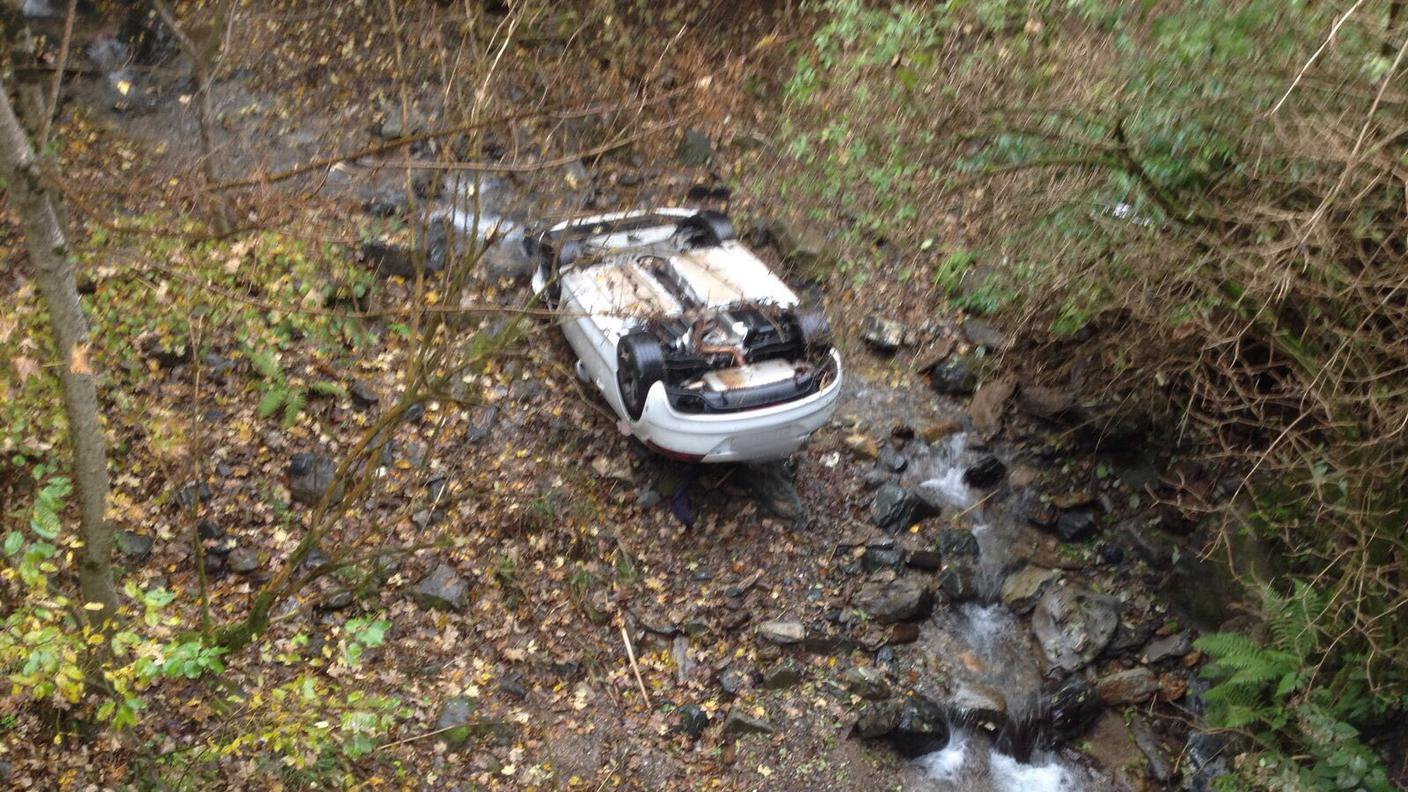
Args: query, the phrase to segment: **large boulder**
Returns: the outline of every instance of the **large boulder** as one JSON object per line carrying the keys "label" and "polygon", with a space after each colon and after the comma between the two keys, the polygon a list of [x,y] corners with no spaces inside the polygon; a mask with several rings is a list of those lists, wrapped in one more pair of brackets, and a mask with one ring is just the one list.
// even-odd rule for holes
{"label": "large boulder", "polygon": [[1060,576],[1056,570],[1033,565],[1029,565],[1010,575],[1004,580],[1000,594],[1002,603],[1016,613],[1026,613],[1032,609],[1048,585]]}
{"label": "large boulder", "polygon": [[1113,597],[1085,589],[1078,589],[1070,585],[1059,585],[1049,589],[1037,604],[1032,619],[1033,630],[1043,650],[1050,668],[1068,672],[1076,671],[1093,661],[1110,643],[1119,621],[1119,602]]}

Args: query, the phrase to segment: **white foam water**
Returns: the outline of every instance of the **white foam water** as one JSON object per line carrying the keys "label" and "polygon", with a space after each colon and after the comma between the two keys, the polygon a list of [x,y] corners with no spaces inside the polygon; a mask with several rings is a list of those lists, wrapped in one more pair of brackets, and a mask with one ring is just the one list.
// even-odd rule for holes
{"label": "white foam water", "polygon": [[1054,763],[1040,764],[1023,764],[1008,756],[998,753],[992,753],[989,758],[990,771],[994,787],[1002,792],[1077,792],[1072,775],[1066,768]]}
{"label": "white foam water", "polygon": [[963,510],[972,504],[972,494],[969,487],[963,480],[964,470],[959,461],[966,447],[966,434],[958,433],[949,438],[937,447],[929,465],[930,475],[919,484],[919,488],[934,494],[946,505]]}
{"label": "white foam water", "polygon": [[919,757],[916,762],[927,778],[969,792],[991,789],[995,792],[1080,792],[1080,783],[1076,773],[1052,761],[1021,763],[1011,757],[991,750],[984,739],[973,736],[963,729],[954,729],[947,745],[942,749]]}

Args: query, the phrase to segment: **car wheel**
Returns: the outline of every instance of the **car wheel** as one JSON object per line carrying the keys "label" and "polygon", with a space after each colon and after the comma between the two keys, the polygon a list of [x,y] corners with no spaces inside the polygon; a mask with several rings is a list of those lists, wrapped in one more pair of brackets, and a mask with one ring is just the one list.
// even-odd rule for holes
{"label": "car wheel", "polygon": [[808,349],[826,349],[831,345],[832,333],[828,320],[820,310],[798,312],[795,317],[797,329],[803,343]]}
{"label": "car wheel", "polygon": [[652,335],[645,333],[633,333],[622,337],[618,343],[618,358],[617,377],[619,392],[624,409],[632,420],[640,420],[647,396],[652,385],[664,377],[665,363],[663,353],[658,342]]}

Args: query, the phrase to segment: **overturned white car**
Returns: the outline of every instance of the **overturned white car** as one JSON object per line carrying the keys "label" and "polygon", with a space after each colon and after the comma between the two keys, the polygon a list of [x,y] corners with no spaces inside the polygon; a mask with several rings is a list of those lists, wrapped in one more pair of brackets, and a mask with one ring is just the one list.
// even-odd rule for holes
{"label": "overturned white car", "polygon": [[558,312],[564,334],[578,357],[577,374],[595,385],[631,432],[652,449],[672,458],[709,462],[758,461],[784,457],[799,448],[835,411],[842,379],[840,358],[831,344],[829,325],[821,312],[801,309],[797,296],[755,255],[736,239],[730,222],[720,212],[658,209],[602,215],[560,224],[529,238],[529,247],[539,260],[532,287]]}

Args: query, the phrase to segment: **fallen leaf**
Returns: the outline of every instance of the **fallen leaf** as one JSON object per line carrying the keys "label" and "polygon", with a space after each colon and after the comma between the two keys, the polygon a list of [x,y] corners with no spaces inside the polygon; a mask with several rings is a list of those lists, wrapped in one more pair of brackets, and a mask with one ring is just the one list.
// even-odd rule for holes
{"label": "fallen leaf", "polygon": [[69,368],[72,373],[84,376],[91,376],[93,372],[89,364],[88,357],[89,344],[76,344],[70,349]]}
{"label": "fallen leaf", "polygon": [[39,374],[39,365],[33,359],[23,356],[18,356],[12,359],[12,363],[16,370],[21,384],[23,384],[29,377]]}

